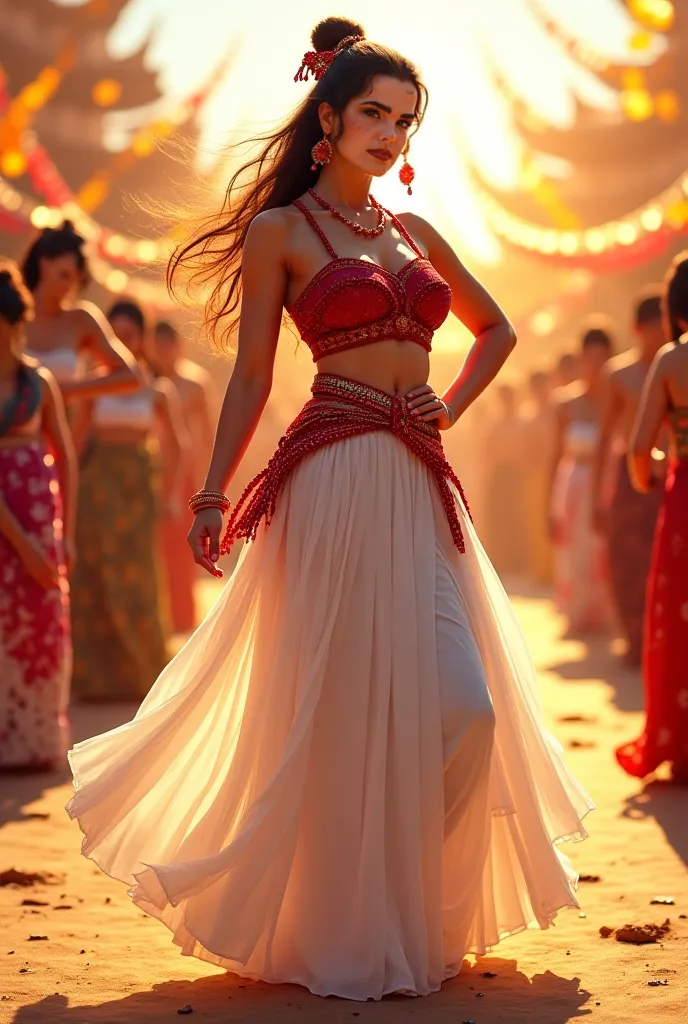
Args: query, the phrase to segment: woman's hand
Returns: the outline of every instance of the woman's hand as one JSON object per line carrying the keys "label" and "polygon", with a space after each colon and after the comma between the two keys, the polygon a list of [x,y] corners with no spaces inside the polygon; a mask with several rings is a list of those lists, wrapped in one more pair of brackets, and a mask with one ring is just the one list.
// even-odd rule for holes
{"label": "woman's hand", "polygon": [[43,589],[48,590],[59,585],[61,571],[57,564],[49,559],[41,547],[30,536],[26,538],[19,551],[20,556],[26,570],[29,574]]}
{"label": "woman's hand", "polygon": [[220,540],[223,523],[222,512],[217,508],[206,508],[196,513],[193,524],[187,538],[193,554],[194,561],[215,577],[220,578],[224,575],[222,570],[215,564],[219,558],[220,548]]}
{"label": "woman's hand", "polygon": [[408,408],[412,418],[426,422],[433,422],[436,427],[441,430],[449,429],[454,423],[454,417],[448,405],[436,395],[431,386],[426,384],[409,392],[406,396]]}

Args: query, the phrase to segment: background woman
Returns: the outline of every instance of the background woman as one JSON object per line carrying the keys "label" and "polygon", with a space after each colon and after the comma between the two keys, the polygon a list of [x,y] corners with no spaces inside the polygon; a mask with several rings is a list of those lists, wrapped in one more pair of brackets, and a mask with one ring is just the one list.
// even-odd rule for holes
{"label": "background woman", "polygon": [[557,603],[572,633],[587,633],[610,627],[612,617],[606,540],[594,529],[593,506],[592,467],[600,433],[606,384],[605,366],[613,351],[611,335],[605,326],[589,326],[583,331],[579,361],[580,379],[559,392],[555,410],[555,436],[552,456],[549,499],[551,537],[555,546],[555,594]]}
{"label": "background woman", "polygon": [[[190,502],[197,515],[190,537],[196,561],[217,577],[224,494],[268,400],[280,325],[286,306],[318,365],[311,399],[286,433],[268,467],[247,487],[230,520],[223,550],[237,537],[253,539],[213,611],[158,681],[130,725],[79,745],[70,754],[77,789],[68,809],[85,831],[83,851],[113,876],[130,881],[135,903],[167,924],[184,951],[252,977],[305,985],[313,992],[364,1000],[395,992],[427,995],[460,970],[466,950],[483,950],[529,924],[546,927],[560,907],[575,904],[572,873],[552,845],[555,838],[583,834],[580,818],[590,806],[540,725],[534,672],[507,600],[472,530],[456,477],[444,456],[440,437],[495,376],[516,341],[507,319],[432,226],[418,216],[393,217],[370,196],[371,179],[382,176],[403,152],[422,117],[426,94],[415,68],[397,52],[363,39],[361,26],[333,17],[317,26],[297,79],[314,70],[317,83],[297,112],[266,142],[253,183],[236,193],[231,182],[224,216],[177,256],[174,265],[198,264],[216,287],[209,308],[210,322],[231,323],[242,288],[238,353],[224,403],[205,489]],[[427,382],[432,335],[452,309],[477,339],[464,366],[442,399]]]}
{"label": "background woman", "polygon": [[684,252],[675,258],[667,279],[664,300],[665,319],[672,342],[660,350],[649,373],[629,449],[629,469],[634,486],[645,494],[658,484],[651,454],[665,422],[671,435],[671,467],[666,479],[663,504],[658,520],[647,592],[643,665],[647,724],[640,738],[619,748],[616,759],[630,775],[643,778],[664,762],[671,762],[673,780],[688,783],[688,253]]}
{"label": "background woman", "polygon": [[54,374],[67,402],[102,394],[120,393],[132,390],[138,383],[135,361],[117,340],[97,307],[90,303],[78,302],[77,297],[88,281],[88,266],[84,239],[76,233],[71,222],[65,221],[60,228],[45,228],[30,246],[23,260],[22,269],[25,281],[33,296],[35,308],[34,320],[27,326],[27,351]]}
{"label": "background woman", "polygon": [[71,662],[67,570],[74,548],[75,496],[76,475],[75,457],[60,390],[51,374],[23,357],[24,329],[33,312],[33,304],[16,265],[0,260],[0,767],[47,767],[61,762],[70,743],[67,716]]}
{"label": "background woman", "polygon": [[[182,415],[188,434],[191,447],[187,461],[187,475],[184,481],[184,495],[192,494],[202,486],[207,455],[212,446],[216,420],[216,405],[215,390],[209,373],[184,355],[183,343],[175,327],[166,321],[156,323],[151,345],[151,357],[155,370],[174,385],[178,393]],[[183,517],[166,516],[161,524],[163,559],[173,632],[189,633],[197,625],[194,591],[197,568],[188,554],[186,537],[193,518],[187,508]],[[178,452],[174,447],[169,451],[162,437],[163,480],[168,490],[178,471]]]}
{"label": "background woman", "polygon": [[132,301],[119,301],[110,309],[109,320],[113,331],[138,363],[139,373],[146,381],[134,393],[98,397],[83,413],[91,430],[81,471],[77,542],[79,555],[73,581],[74,639],[74,692],[82,699],[111,700],[141,700],[167,661],[166,640],[158,558],[157,518],[162,508],[156,430],[163,430],[176,470],[164,514],[181,517],[183,505],[181,490],[185,472],[186,434],[178,409],[178,399],[173,387],[165,379],[154,380],[144,357],[145,325],[142,309]]}

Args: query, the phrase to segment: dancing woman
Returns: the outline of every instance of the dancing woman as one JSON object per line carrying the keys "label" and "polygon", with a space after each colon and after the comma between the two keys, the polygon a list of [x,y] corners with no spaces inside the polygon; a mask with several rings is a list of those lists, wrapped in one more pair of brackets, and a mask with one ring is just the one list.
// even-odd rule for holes
{"label": "dancing woman", "polygon": [[675,258],[666,281],[664,300],[665,320],[672,342],[659,350],[648,376],[629,448],[629,470],[634,487],[646,494],[660,483],[661,476],[653,470],[652,450],[657,443],[663,423],[668,426],[671,440],[670,467],[664,486],[663,502],[658,519],[646,596],[643,662],[646,720],[645,729],[639,738],[620,747],[616,753],[619,763],[630,775],[643,778],[665,762],[670,762],[673,780],[688,783],[688,251]]}
{"label": "dancing woman", "polygon": [[24,328],[33,313],[33,302],[15,265],[3,260],[0,264],[0,767],[44,768],[63,763],[70,740],[67,714],[71,665],[71,648],[66,564],[74,533],[76,461],[60,391],[51,373],[23,357]]}
{"label": "dancing woman", "polygon": [[[317,365],[311,398],[229,517],[223,550],[237,537],[249,538],[230,583],[205,621],[157,682],[130,725],[80,744],[70,753],[76,791],[67,809],[85,832],[82,851],[113,876],[131,884],[134,903],[168,925],[182,950],[246,976],[305,985],[314,993],[363,1000],[391,993],[428,994],[459,971],[466,951],[480,952],[527,926],[547,927],[561,907],[576,906],[574,873],[554,844],[585,835],[580,819],[591,807],[542,725],[534,671],[506,596],[480,546],[439,438],[496,374],[514,345],[513,328],[435,229],[417,216],[393,217],[369,196],[371,178],[382,176],[402,153],[422,116],[426,93],[412,64],[394,51],[363,39],[361,26],[334,17],[317,25],[299,76],[315,71],[316,86],[285,126],[267,140],[254,183],[238,200],[231,183],[223,222],[176,255],[172,268],[193,264],[215,282],[209,320],[231,323],[242,284],[242,309],[236,362],[225,400],[205,489],[190,502],[197,513],[190,540],[197,562],[216,576],[226,490],[267,400],[283,307],[289,311]],[[477,338],[464,367],[442,399],[427,384],[432,335],[452,309]]]}
{"label": "dancing woman", "polygon": [[33,241],[24,257],[22,268],[24,279],[34,299],[35,317],[27,327],[27,352],[54,373],[66,401],[91,398],[97,395],[127,392],[135,388],[139,381],[135,362],[115,337],[107,322],[95,305],[75,300],[89,280],[89,271],[84,239],[76,233],[71,222],[65,221],[59,228],[45,228]]}
{"label": "dancing woman", "polygon": [[187,437],[175,387],[165,378],[154,380],[145,356],[146,323],[142,310],[135,302],[118,300],[107,314],[113,331],[137,361],[144,384],[131,394],[99,396],[87,412],[90,434],[80,476],[80,494],[77,530],[78,558],[72,582],[74,650],[73,691],[81,700],[142,700],[168,660],[166,630],[158,545],[158,526],[162,488],[157,437],[162,436],[176,471],[170,475],[167,514],[181,520],[182,513],[181,487],[186,478]]}

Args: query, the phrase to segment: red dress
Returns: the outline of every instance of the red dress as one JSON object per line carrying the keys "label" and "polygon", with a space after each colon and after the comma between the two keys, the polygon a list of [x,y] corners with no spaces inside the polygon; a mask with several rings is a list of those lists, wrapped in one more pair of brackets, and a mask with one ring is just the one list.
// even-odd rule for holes
{"label": "red dress", "polygon": [[672,763],[675,773],[684,776],[688,770],[688,406],[671,410],[670,417],[675,443],[676,458],[667,477],[663,503],[657,523],[646,604],[643,668],[647,719],[645,729],[640,738],[619,748],[616,753],[620,765],[631,775],[642,778],[666,761]]}

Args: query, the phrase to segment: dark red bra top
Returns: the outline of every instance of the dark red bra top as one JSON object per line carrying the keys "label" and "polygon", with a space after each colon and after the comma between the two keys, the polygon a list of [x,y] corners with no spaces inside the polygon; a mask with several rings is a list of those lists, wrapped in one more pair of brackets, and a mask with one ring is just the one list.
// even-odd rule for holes
{"label": "dark red bra top", "polygon": [[362,259],[338,257],[313,215],[300,200],[293,202],[319,236],[332,259],[314,277],[288,310],[304,342],[308,345],[315,361],[326,355],[389,339],[415,341],[429,352],[434,331],[444,322],[450,310],[452,294],[449,286],[424,256],[403,226],[393,214],[389,215],[396,228],[417,255],[395,274],[374,263]]}

